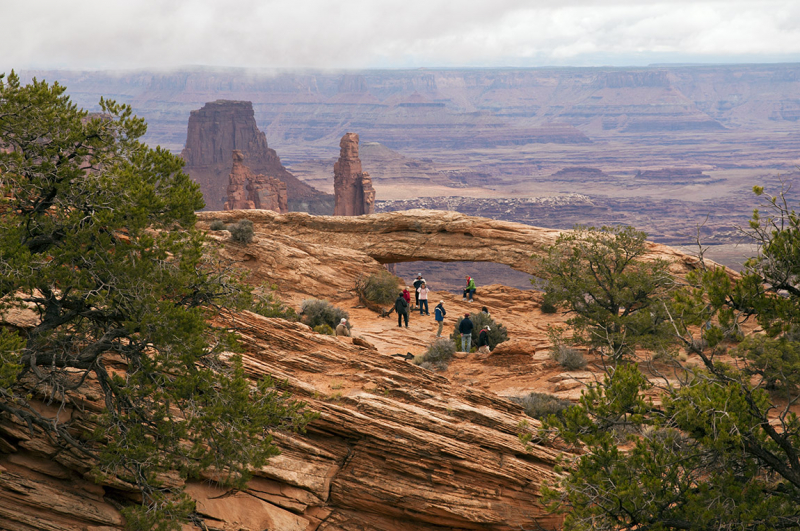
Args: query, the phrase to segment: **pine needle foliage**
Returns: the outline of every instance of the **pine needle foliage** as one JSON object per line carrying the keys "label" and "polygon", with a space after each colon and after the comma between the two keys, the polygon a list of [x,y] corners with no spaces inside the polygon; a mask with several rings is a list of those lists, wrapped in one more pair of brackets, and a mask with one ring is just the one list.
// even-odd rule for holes
{"label": "pine needle foliage", "polygon": [[[166,471],[177,471],[184,477],[195,477],[204,469],[213,468],[226,483],[242,488],[252,469],[278,453],[271,434],[278,429],[302,429],[312,416],[268,377],[254,385],[246,376],[239,356],[221,354],[236,347],[229,335],[208,325],[208,318],[249,300],[247,291],[203,254],[203,235],[195,229],[195,211],[204,207],[199,187],[182,171],[183,161],[162,148],[149,149],[140,139],[146,129],[145,121],[134,116],[129,106],[101,99],[101,115],[91,116],[71,102],[62,86],[35,80],[24,86],[13,72],[6,78],[0,75],[0,314],[3,319],[17,310],[33,310],[38,318],[36,324],[19,332],[0,327],[0,414],[16,418],[38,436],[45,436],[84,457],[98,480],[111,475],[141,491],[142,505],[125,508],[129,529],[178,529],[193,507],[179,489],[166,487],[160,479]],[[67,419],[45,417],[38,406],[43,401],[74,411]],[[106,409],[98,415],[79,408],[86,394],[98,393]],[[96,425],[94,433],[86,433],[85,426]]]}

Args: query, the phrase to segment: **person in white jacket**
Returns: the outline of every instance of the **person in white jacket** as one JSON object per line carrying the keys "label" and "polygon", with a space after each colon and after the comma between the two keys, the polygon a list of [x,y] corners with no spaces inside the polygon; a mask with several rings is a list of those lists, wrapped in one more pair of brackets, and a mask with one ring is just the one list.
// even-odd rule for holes
{"label": "person in white jacket", "polygon": [[419,298],[419,303],[420,315],[430,315],[428,307],[428,294],[430,291],[427,287],[426,283],[424,280],[424,278],[417,291]]}

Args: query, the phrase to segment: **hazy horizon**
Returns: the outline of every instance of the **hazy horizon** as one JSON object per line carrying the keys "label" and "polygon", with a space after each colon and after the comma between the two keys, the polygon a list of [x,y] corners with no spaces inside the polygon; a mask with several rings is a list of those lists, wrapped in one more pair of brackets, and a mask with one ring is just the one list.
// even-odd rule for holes
{"label": "hazy horizon", "polygon": [[800,62],[800,3],[792,0],[742,1],[701,0],[645,1],[619,0],[537,0],[464,1],[457,4],[440,0],[355,0],[343,6],[322,0],[274,1],[239,0],[231,3],[145,0],[133,3],[88,0],[76,4],[44,0],[25,3],[0,2],[0,16],[15,23],[6,25],[0,48],[0,70],[176,70],[200,67],[258,70],[400,70],[426,68],[642,67],[669,64],[736,64]]}

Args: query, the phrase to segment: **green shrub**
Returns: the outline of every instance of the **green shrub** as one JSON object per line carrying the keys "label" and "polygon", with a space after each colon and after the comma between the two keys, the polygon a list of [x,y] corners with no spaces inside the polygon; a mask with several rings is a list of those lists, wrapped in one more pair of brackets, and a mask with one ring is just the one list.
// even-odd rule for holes
{"label": "green shrub", "polygon": [[525,413],[530,416],[539,420],[544,420],[551,415],[557,415],[555,416],[563,420],[563,412],[568,408],[574,405],[573,403],[545,393],[532,392],[528,395],[521,397],[510,397],[510,400],[521,405],[524,409]]}
{"label": "green shrub", "polygon": [[562,344],[556,344],[550,351],[552,360],[554,360],[567,370],[576,370],[585,368],[587,364],[586,360],[581,352],[569,346]]}
{"label": "green shrub", "polygon": [[545,295],[541,304],[540,309],[542,313],[547,314],[554,314],[557,312],[557,308],[551,299]]}
{"label": "green shrub", "polygon": [[228,225],[227,229],[231,234],[232,239],[237,242],[247,244],[251,243],[254,237],[253,223],[249,220],[243,219],[234,224]]}
{"label": "green shrub", "polygon": [[435,341],[430,345],[425,353],[420,357],[415,357],[414,362],[425,368],[433,370],[445,370],[456,351],[456,345],[451,339],[441,338]]}
{"label": "green shrub", "polygon": [[221,220],[215,220],[210,223],[209,228],[209,229],[213,231],[217,231],[226,230],[226,226],[224,222]]}
{"label": "green shrub", "polygon": [[[494,349],[496,345],[508,340],[508,334],[506,329],[501,323],[496,323],[490,315],[483,312],[470,313],[470,319],[473,323],[472,340],[472,345],[477,347],[478,336],[480,332],[484,327],[489,326],[491,330],[488,332],[489,346],[490,350]],[[460,345],[461,335],[459,331],[459,327],[463,319],[463,316],[458,318],[451,338],[455,343]]]}
{"label": "green shrub", "polygon": [[357,289],[367,300],[384,305],[393,303],[396,299],[399,288],[400,280],[385,269],[379,272],[360,278],[357,284]]}
{"label": "green shrub", "polygon": [[313,327],[313,331],[320,334],[329,335],[335,335],[335,332],[333,328],[327,324],[323,323]]}
{"label": "green shrub", "polygon": [[301,321],[311,327],[314,328],[321,324],[325,324],[334,329],[340,322],[342,318],[348,319],[349,315],[346,311],[333,305],[329,302],[325,300],[315,299],[307,299],[302,302],[301,309]]}
{"label": "green shrub", "polygon": [[254,297],[254,305],[250,310],[265,317],[273,317],[282,318],[291,321],[299,321],[298,313],[292,307],[284,305],[272,292],[263,295]]}

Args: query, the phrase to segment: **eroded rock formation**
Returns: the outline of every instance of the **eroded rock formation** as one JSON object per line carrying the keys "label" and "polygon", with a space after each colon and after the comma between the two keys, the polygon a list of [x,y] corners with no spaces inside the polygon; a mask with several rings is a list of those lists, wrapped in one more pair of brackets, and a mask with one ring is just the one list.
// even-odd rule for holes
{"label": "eroded rock formation", "polygon": [[[417,209],[406,211],[381,213],[357,217],[311,216],[301,213],[278,214],[268,211],[208,213],[200,213],[201,224],[216,219],[233,222],[237,219],[246,218],[252,221],[258,234],[274,241],[286,241],[286,235],[291,234],[292,241],[350,251],[367,256],[382,264],[417,261],[457,262],[466,261],[491,262],[505,264],[517,270],[534,275],[539,274],[534,257],[544,255],[562,231],[509,222],[470,216],[455,212]],[[648,242],[649,258],[662,258],[671,262],[673,274],[683,275],[697,267],[698,258],[665,245]]]}
{"label": "eroded rock formation", "polygon": [[241,151],[234,149],[232,153],[233,163],[227,189],[227,199],[224,205],[224,210],[245,209],[266,209],[281,213],[288,213],[287,192],[286,184],[278,179],[263,175],[255,175],[244,163],[244,157]]}
{"label": "eroded rock formation", "polygon": [[[348,303],[358,338],[339,338],[313,333],[307,326],[245,312],[234,315],[219,314],[217,324],[240,334],[245,370],[255,379],[270,373],[321,414],[304,435],[276,434],[283,453],[256,472],[246,491],[234,492],[198,480],[186,483],[186,491],[197,503],[197,512],[208,530],[352,531],[556,529],[560,523],[538,504],[541,484],[558,480],[553,469],[560,452],[551,446],[537,445],[526,451],[516,437],[523,419],[535,430],[539,423],[523,415],[521,407],[504,398],[543,389],[574,399],[591,373],[565,373],[549,359],[546,326],[565,318],[536,311],[541,295],[497,286],[481,287],[481,299],[507,327],[513,340],[487,357],[457,359],[443,375],[389,356],[398,352],[422,353],[433,336],[435,327],[428,319],[412,319],[410,331]],[[382,262],[410,260],[465,260],[492,260],[531,272],[530,255],[543,253],[559,231],[467,216],[459,213],[420,210],[355,217],[315,217],[300,213],[280,214],[262,209],[200,213],[200,228],[214,219],[251,219],[260,238],[249,245],[232,244],[226,232],[209,232],[209,243],[247,269],[252,284],[278,284],[282,298],[296,305],[307,295],[354,301],[353,284],[358,275],[380,271]],[[117,501],[136,496],[132,486],[112,477],[93,483],[86,459],[30,434],[28,428],[0,414],[0,529],[17,531],[82,529],[116,531],[124,526]],[[102,411],[100,393],[91,391],[75,402],[83,409],[62,411],[42,403],[42,415],[71,415],[91,432],[90,414]],[[675,272],[689,271],[694,259],[665,246],[652,244],[651,256],[673,259]],[[440,293],[452,315],[474,310],[457,295]],[[36,315],[13,321],[20,327],[36,326]],[[165,478],[171,485],[182,482],[177,474]]]}
{"label": "eroded rock formation", "polygon": [[[197,512],[209,530],[245,530],[318,531],[478,529],[507,531],[532,528],[554,529],[559,523],[537,503],[542,484],[558,479],[553,469],[559,453],[555,448],[537,445],[527,452],[517,438],[523,416],[521,407],[490,392],[450,383],[446,377],[375,351],[366,341],[315,334],[308,326],[246,313],[219,317],[219,324],[239,331],[246,371],[255,379],[270,374],[286,383],[287,388],[321,414],[304,435],[275,434],[283,453],[258,471],[245,492],[230,491],[200,481],[186,484],[187,493],[197,501]],[[25,426],[0,416],[0,528],[15,531],[85,529],[121,530],[123,520],[111,498],[134,495],[132,486],[114,478],[91,483],[86,460],[29,433]],[[91,430],[90,417],[79,411],[60,412],[43,407],[43,414],[79,415]],[[97,412],[102,405],[88,393],[83,406]],[[177,485],[182,481],[176,474],[168,480]]]}
{"label": "eroded rock formation", "polygon": [[231,154],[235,149],[242,153],[241,163],[254,173],[285,182],[290,209],[322,214],[332,214],[333,197],[323,193],[300,181],[284,168],[276,152],[267,145],[266,135],[257,127],[251,102],[218,100],[207,104],[198,110],[192,111],[189,120],[186,144],[182,156],[186,162],[185,170],[201,187],[206,203],[206,208],[210,210],[221,210],[226,200]]}
{"label": "eroded rock formation", "polygon": [[359,136],[354,133],[345,133],[340,142],[340,157],[334,165],[335,216],[357,216],[374,213],[375,192],[369,173],[362,171],[362,167],[358,152]]}

